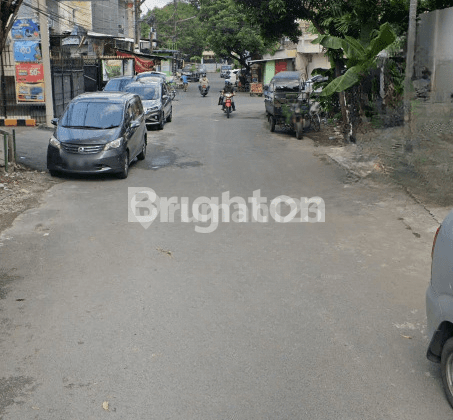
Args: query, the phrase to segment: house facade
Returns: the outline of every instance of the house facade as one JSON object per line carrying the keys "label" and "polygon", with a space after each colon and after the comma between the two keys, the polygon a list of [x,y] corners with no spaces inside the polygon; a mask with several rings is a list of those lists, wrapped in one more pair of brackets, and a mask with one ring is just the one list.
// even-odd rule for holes
{"label": "house facade", "polygon": [[305,80],[310,78],[313,70],[316,68],[330,68],[330,64],[321,45],[311,43],[317,36],[309,32],[310,23],[302,20],[299,24],[302,34],[299,38],[297,44],[292,42],[287,38],[283,38],[277,50],[274,54],[266,54],[259,60],[252,60],[251,64],[255,63],[261,66],[262,83],[268,84],[274,75],[281,71],[300,71]]}

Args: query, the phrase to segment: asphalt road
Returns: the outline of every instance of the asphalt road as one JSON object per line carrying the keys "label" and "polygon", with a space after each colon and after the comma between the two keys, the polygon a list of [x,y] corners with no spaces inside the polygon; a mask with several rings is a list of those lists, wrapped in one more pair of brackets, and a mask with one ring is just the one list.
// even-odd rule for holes
{"label": "asphalt road", "polygon": [[[288,132],[269,133],[265,121],[263,99],[242,94],[236,96],[237,111],[228,120],[217,105],[217,93],[223,81],[216,75],[208,75],[214,82],[209,95],[202,99],[194,83],[174,104],[174,119],[160,131],[150,131],[147,160],[134,164],[126,181],[111,177],[64,177],[62,182],[49,190],[41,206],[26,212],[0,238],[0,418],[5,420],[117,419],[251,420],[380,419],[435,420],[451,419],[452,412],[442,392],[439,367],[425,358],[427,344],[424,297],[429,278],[432,237],[437,225],[428,214],[394,187],[355,180],[324,158],[309,139],[299,141]],[[146,229],[128,221],[128,187],[152,188],[159,196],[192,202],[199,197],[221,198],[223,192],[246,199],[256,190],[270,201],[281,194],[294,198],[319,196],[325,201],[325,223],[254,223],[220,222],[212,233],[200,233],[195,230],[210,223],[183,222],[177,211],[174,223],[156,220]],[[49,132],[36,136],[23,129],[19,152],[41,169]]]}

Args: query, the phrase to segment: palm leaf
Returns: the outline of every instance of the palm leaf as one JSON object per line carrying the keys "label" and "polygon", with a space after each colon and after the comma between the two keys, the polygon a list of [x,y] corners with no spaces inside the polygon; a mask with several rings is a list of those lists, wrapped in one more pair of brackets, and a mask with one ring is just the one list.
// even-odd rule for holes
{"label": "palm leaf", "polygon": [[390,45],[396,40],[396,36],[390,25],[387,22],[380,26],[378,36],[373,39],[370,43],[369,47],[367,49],[367,54],[368,58],[376,57],[379,53]]}
{"label": "palm leaf", "polygon": [[325,87],[322,92],[320,96],[329,96],[337,92],[341,92],[351,87],[357,83],[360,79],[363,70],[362,66],[354,66],[347,70],[345,74],[336,78]]}

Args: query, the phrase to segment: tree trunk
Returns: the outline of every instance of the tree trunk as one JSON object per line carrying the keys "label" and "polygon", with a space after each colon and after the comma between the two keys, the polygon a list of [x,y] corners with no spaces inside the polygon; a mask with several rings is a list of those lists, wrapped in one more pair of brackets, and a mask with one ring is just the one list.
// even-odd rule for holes
{"label": "tree trunk", "polygon": [[7,37],[10,31],[23,0],[0,0],[0,54],[2,54],[4,48],[6,43]]}
{"label": "tree trunk", "polygon": [[[345,92],[339,92],[339,98],[340,108],[342,116],[342,130],[345,142],[347,143],[349,142],[349,138],[347,134],[349,122],[348,117],[347,106],[346,101]],[[335,78],[341,76],[341,72],[343,63],[341,59],[335,59]]]}

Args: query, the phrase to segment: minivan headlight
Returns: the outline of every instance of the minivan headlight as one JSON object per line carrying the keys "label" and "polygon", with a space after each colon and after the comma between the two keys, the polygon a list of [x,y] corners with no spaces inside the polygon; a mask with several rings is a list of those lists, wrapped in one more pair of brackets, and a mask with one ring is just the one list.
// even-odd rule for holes
{"label": "minivan headlight", "polygon": [[104,151],[106,151],[110,149],[114,149],[118,148],[122,145],[123,139],[122,137],[105,144]]}
{"label": "minivan headlight", "polygon": [[50,145],[58,149],[61,149],[61,143],[53,136],[52,136],[49,141],[49,145]]}
{"label": "minivan headlight", "polygon": [[154,106],[153,106],[149,108],[146,108],[145,113],[148,114],[157,110],[159,110],[160,106],[158,105]]}

